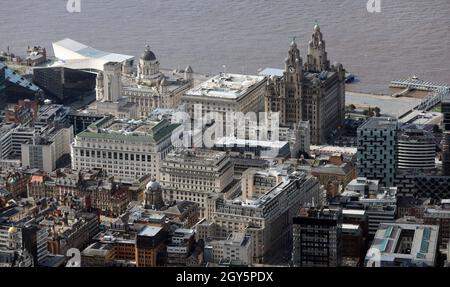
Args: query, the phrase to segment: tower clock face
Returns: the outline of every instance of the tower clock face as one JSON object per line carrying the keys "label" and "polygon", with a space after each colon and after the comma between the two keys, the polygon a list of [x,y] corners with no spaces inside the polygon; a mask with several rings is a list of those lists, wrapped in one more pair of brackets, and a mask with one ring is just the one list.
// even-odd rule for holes
{"label": "tower clock face", "polygon": [[295,71],[295,68],[292,66],[289,67],[289,72],[292,73],[296,72]]}

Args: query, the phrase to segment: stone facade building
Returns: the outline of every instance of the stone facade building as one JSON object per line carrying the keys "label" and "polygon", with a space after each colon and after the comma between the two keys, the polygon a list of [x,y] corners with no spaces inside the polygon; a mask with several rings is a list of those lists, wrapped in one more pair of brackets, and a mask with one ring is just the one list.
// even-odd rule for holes
{"label": "stone facade building", "polygon": [[266,74],[269,78],[267,84],[268,92],[265,101],[265,111],[280,112],[280,124],[295,127],[300,121],[310,121],[311,144],[322,144],[326,142],[329,134],[343,124],[345,116],[345,71],[342,65],[338,63],[331,65],[328,59],[322,34],[319,25],[315,25],[313,36],[309,43],[306,63],[304,64],[295,40],[291,43],[283,73]]}

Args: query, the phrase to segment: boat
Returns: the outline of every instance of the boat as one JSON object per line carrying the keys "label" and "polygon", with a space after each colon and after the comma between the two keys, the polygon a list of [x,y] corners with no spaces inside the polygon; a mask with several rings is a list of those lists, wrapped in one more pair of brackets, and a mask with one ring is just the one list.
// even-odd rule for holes
{"label": "boat", "polygon": [[355,76],[353,74],[346,72],[345,77],[345,81],[346,83],[350,83],[354,81],[355,80]]}

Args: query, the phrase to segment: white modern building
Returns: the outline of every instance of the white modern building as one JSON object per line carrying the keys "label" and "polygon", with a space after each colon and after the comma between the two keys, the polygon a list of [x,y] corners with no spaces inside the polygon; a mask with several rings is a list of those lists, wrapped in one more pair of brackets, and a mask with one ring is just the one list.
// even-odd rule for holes
{"label": "white modern building", "polygon": [[73,140],[74,135],[72,126],[67,127],[57,128],[51,128],[44,136],[37,136],[21,144],[21,159],[23,167],[32,168],[36,168],[48,172],[54,171],[57,167],[58,162],[63,155],[70,155],[70,146]]}
{"label": "white modern building", "polygon": [[78,42],[67,38],[52,44],[55,57],[61,61],[55,63],[55,66],[61,66],[72,69],[104,71],[104,65],[109,62],[122,63],[132,60],[133,56],[112,53],[101,51]]}
{"label": "white modern building", "polygon": [[251,266],[253,262],[253,245],[252,238],[244,233],[231,233],[226,239],[222,240],[213,240],[206,243],[205,248],[205,261],[215,263],[219,263],[223,259],[230,260],[244,266]]}

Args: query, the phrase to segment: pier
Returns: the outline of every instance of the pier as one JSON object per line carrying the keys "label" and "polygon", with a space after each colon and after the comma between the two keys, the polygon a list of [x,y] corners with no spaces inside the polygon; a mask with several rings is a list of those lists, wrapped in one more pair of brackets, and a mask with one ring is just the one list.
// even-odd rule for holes
{"label": "pier", "polygon": [[389,87],[394,88],[400,88],[412,90],[431,91],[439,90],[443,90],[445,89],[450,90],[450,87],[446,85],[448,84],[442,83],[437,83],[426,81],[421,80],[415,77],[413,77],[405,80],[401,80],[391,81]]}
{"label": "pier", "polygon": [[402,91],[391,96],[398,97],[403,95],[412,90],[427,91],[431,93],[423,99],[417,106],[400,116],[399,119],[401,119],[405,117],[409,114],[415,111],[423,111],[425,112],[430,110],[441,102],[444,96],[450,94],[450,88],[447,84],[443,83],[438,83],[427,81],[421,80],[414,76],[414,77],[405,80],[401,80],[391,81],[389,87],[394,88],[400,88],[405,89]]}

